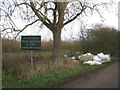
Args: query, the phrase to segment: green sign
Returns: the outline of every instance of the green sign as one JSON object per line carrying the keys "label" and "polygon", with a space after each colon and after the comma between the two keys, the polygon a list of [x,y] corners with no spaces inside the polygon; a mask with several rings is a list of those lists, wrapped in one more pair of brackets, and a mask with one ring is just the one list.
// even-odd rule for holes
{"label": "green sign", "polygon": [[21,50],[40,50],[41,48],[41,36],[21,36]]}

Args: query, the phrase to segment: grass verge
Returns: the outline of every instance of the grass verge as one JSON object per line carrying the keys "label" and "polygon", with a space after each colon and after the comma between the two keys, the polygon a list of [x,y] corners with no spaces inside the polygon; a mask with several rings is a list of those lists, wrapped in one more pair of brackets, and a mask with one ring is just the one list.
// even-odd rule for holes
{"label": "grass verge", "polygon": [[[40,74],[35,74],[37,75],[33,77],[35,78],[29,79],[28,80],[26,76],[23,80],[14,80],[14,77],[10,77],[10,76],[3,75],[3,88],[49,88],[54,87],[67,81],[71,80],[72,77],[79,75],[83,75],[87,74],[91,72],[107,66],[118,61],[120,59],[118,58],[112,58],[111,61],[112,61],[111,63],[107,63],[100,65],[96,66],[98,65],[93,66],[87,65],[83,65],[82,63],[78,62],[68,61],[68,62],[64,60],[65,65],[55,69],[49,69],[45,72]],[[70,68],[66,66],[64,66],[69,64],[69,62],[73,64],[75,68]],[[49,68],[51,68],[50,66]]]}

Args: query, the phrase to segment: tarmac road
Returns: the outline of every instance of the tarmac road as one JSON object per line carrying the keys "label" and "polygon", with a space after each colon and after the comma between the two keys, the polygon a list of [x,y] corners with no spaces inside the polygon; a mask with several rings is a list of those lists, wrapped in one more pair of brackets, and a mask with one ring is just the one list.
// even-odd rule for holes
{"label": "tarmac road", "polygon": [[[118,63],[113,63],[115,64],[112,64],[106,67],[94,72],[89,74],[82,77],[80,77],[76,78],[76,79],[64,84],[57,87],[58,88],[118,88],[119,84],[118,86],[118,69],[119,69],[120,72],[120,68],[118,68],[118,67]],[[120,66],[120,61],[119,64]]]}

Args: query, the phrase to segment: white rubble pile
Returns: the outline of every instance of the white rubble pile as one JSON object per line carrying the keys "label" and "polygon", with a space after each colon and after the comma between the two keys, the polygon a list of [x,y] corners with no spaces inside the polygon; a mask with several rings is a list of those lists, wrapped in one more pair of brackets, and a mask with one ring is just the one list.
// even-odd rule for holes
{"label": "white rubble pile", "polygon": [[106,62],[110,62],[110,54],[103,55],[105,54],[102,53],[100,53],[94,56],[93,57],[93,61],[89,60],[85,62],[82,63],[84,64],[95,65],[99,65]]}
{"label": "white rubble pile", "polygon": [[102,53],[100,53],[96,55],[90,54],[92,53],[86,53],[88,54],[79,55],[78,57],[74,56],[70,56],[64,55],[65,58],[67,58],[71,59],[75,61],[75,60],[77,61],[81,61],[84,63],[82,64],[96,65],[100,65],[107,62],[110,62],[110,54],[105,54],[105,55]]}

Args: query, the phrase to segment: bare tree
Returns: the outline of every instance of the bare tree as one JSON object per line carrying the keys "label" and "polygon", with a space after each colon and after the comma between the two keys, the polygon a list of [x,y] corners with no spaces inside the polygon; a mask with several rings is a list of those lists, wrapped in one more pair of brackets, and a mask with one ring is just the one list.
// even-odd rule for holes
{"label": "bare tree", "polygon": [[[100,5],[106,6],[107,3],[100,3],[82,2],[78,1],[66,2],[58,2],[50,1],[44,2],[40,0],[35,1],[29,0],[2,0],[1,2],[0,0],[0,5],[1,5],[0,9],[2,14],[2,20],[6,23],[2,24],[1,23],[2,31],[2,32],[11,33],[13,32],[17,32],[17,35],[23,31],[28,27],[32,25],[38,24],[36,25],[40,26],[41,25],[41,21],[49,30],[51,30],[53,34],[54,43],[53,44],[53,57],[59,57],[60,53],[61,39],[61,31],[64,26],[73,21],[78,17],[81,15],[83,15],[94,11],[94,10],[98,12],[99,14],[99,11],[97,7],[102,6]],[[14,21],[12,20],[16,18],[20,18],[27,22],[27,23],[23,28],[19,30],[16,26]]]}

